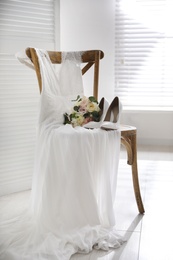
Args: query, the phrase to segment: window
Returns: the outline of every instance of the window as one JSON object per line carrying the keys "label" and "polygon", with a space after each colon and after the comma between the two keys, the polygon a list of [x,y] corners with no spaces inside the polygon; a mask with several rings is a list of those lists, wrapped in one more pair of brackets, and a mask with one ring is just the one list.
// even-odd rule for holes
{"label": "window", "polygon": [[28,47],[33,47],[51,49],[59,48],[58,44],[59,32],[58,24],[59,12],[58,0],[1,0],[0,3],[0,195],[2,195],[31,188],[31,180],[34,162],[34,151],[35,146],[37,114],[39,98],[39,90],[35,72],[22,64],[15,58],[15,53]]}
{"label": "window", "polygon": [[173,21],[173,17],[172,13],[173,7],[173,0],[115,0],[115,94],[119,96],[124,106],[135,107],[151,107],[155,108],[160,107],[173,110],[173,31],[172,27]]}

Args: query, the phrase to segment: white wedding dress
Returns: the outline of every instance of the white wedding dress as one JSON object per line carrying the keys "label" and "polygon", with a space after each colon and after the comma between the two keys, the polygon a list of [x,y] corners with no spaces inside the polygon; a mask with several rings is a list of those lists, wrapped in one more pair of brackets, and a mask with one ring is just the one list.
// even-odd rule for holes
{"label": "white wedding dress", "polygon": [[0,259],[7,260],[42,260],[46,259],[53,260],[68,260],[71,256],[77,252],[87,253],[94,248],[106,250],[110,247],[117,248],[124,242],[116,232],[115,227],[114,205],[120,145],[120,131],[107,131],[99,129],[90,130],[79,126],[74,128],[70,124],[63,125],[63,114],[69,111],[73,104],[72,100],[76,99],[77,95],[83,95],[83,88],[81,71],[80,66],[80,56],[75,53],[64,53],[63,58],[63,62],[57,74],[55,68],[51,63],[46,51],[36,49],[39,59],[41,71],[43,89],[40,98],[40,109],[38,126],[37,131],[37,143],[35,163],[32,185],[30,204],[24,212],[14,218],[1,223],[0,228]]}

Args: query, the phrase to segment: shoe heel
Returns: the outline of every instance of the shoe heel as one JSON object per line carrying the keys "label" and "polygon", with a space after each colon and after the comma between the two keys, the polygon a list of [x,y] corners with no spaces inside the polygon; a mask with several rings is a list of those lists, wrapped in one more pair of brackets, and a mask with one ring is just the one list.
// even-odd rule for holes
{"label": "shoe heel", "polygon": [[119,110],[119,98],[117,97],[115,97],[109,107],[104,120],[101,126],[101,129],[108,130],[114,130],[118,129]]}

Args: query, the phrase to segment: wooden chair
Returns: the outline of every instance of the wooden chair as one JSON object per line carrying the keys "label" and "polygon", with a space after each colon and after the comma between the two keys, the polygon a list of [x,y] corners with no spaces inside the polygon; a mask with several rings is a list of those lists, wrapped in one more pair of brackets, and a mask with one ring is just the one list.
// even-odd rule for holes
{"label": "wooden chair", "polygon": [[[140,191],[139,180],[138,180],[137,157],[137,146],[136,141],[137,131],[136,127],[132,126],[125,125],[121,125],[121,141],[122,145],[126,147],[127,153],[127,162],[130,166],[131,164],[132,171],[132,175],[134,191],[137,204],[139,212],[142,214],[144,213],[144,209]],[[83,52],[82,57],[82,61],[85,65],[82,69],[82,75],[83,75],[89,70],[92,65],[94,65],[94,77],[93,92],[93,96],[98,99],[98,92],[99,70],[99,65],[100,59],[104,58],[104,54],[102,51],[98,50],[90,50],[88,51]],[[26,51],[27,56],[28,56],[34,65],[36,73],[38,80],[40,92],[42,91],[42,85],[39,64],[36,52],[34,48],[27,48]],[[49,57],[53,64],[60,64],[61,62],[61,52],[52,51],[48,51]]]}

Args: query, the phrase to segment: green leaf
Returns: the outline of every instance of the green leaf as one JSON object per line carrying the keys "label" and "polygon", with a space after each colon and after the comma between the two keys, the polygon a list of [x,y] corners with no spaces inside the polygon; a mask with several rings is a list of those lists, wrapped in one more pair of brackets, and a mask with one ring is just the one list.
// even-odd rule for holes
{"label": "green leaf", "polygon": [[77,101],[80,97],[80,95],[78,95],[76,99],[77,100],[70,100],[73,101]]}
{"label": "green leaf", "polygon": [[95,97],[94,96],[90,96],[88,99],[92,102],[98,103]]}
{"label": "green leaf", "polygon": [[83,115],[84,117],[85,118],[90,117],[90,113],[88,112]]}
{"label": "green leaf", "polygon": [[74,108],[73,109],[78,112],[79,110],[79,106],[74,106]]}
{"label": "green leaf", "polygon": [[64,115],[64,124],[70,124],[71,123],[69,117],[69,116],[66,112]]}
{"label": "green leaf", "polygon": [[93,111],[92,114],[93,120],[97,122],[101,121],[100,120],[100,116],[99,112],[95,111]]}
{"label": "green leaf", "polygon": [[71,115],[70,113],[70,118],[71,120],[76,117],[76,113],[72,113]]}

